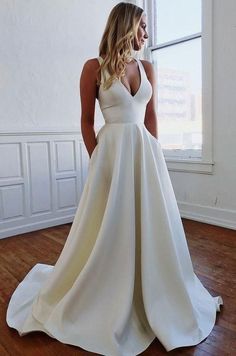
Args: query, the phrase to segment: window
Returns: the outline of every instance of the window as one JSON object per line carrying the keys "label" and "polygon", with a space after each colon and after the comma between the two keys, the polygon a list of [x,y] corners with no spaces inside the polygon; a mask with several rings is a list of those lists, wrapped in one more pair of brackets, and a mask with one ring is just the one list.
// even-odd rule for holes
{"label": "window", "polygon": [[212,173],[212,147],[211,86],[211,0],[204,1],[198,0],[144,0],[144,9],[148,16],[149,36],[149,42],[145,57],[153,62],[156,69],[157,79],[157,100],[159,137],[168,166],[174,170],[196,171],[200,173]]}

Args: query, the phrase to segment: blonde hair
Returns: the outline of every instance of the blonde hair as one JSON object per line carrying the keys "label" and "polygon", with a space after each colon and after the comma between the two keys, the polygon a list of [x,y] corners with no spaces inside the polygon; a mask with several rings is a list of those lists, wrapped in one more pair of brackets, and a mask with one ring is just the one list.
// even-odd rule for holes
{"label": "blonde hair", "polygon": [[[109,78],[104,80],[102,88],[107,89],[111,86],[114,79],[120,79],[125,73],[126,62],[129,62],[133,52],[133,47],[132,45],[137,35],[138,27],[144,10],[136,5],[130,3],[120,2],[111,10],[99,47],[99,56],[104,55],[104,59],[98,69],[101,73],[106,71],[110,74]],[[99,86],[101,82],[98,81]]]}

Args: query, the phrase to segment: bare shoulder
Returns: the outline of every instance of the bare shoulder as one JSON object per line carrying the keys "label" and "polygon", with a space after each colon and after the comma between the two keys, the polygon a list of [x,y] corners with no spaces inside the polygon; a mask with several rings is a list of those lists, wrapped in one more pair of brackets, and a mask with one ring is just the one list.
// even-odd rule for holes
{"label": "bare shoulder", "polygon": [[84,63],[82,70],[82,75],[87,77],[88,75],[91,79],[91,77],[95,79],[97,75],[97,71],[100,65],[97,59],[98,58],[90,58],[92,59],[87,59]]}
{"label": "bare shoulder", "polygon": [[82,70],[83,74],[87,74],[91,76],[92,75],[96,75],[96,72],[100,65],[97,59],[98,58],[89,58],[91,59],[87,59],[85,63],[84,61],[83,69]]}
{"label": "bare shoulder", "polygon": [[155,71],[154,66],[150,61],[146,60],[140,60],[142,63],[146,73],[147,77],[151,79],[152,78],[155,76]]}
{"label": "bare shoulder", "polygon": [[83,67],[87,69],[97,69],[100,65],[97,58],[90,58],[92,59],[87,59],[84,64]]}

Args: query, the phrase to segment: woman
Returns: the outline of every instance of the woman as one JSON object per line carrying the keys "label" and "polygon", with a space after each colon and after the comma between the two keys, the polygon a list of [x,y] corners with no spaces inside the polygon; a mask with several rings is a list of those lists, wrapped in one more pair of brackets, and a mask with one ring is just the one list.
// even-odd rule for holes
{"label": "woman", "polygon": [[[101,41],[99,57],[85,61],[80,82],[82,113],[81,124],[84,141],[90,157],[88,176],[70,232],[61,254],[55,266],[40,264],[35,265],[13,294],[7,312],[7,323],[22,335],[39,329],[64,343],[75,345],[96,353],[109,356],[132,356],[142,353],[157,336],[167,351],[183,346],[196,345],[209,335],[215,323],[216,314],[223,302],[222,297],[212,297],[201,283],[194,272],[182,224],[173,190],[157,135],[157,124],[155,106],[155,78],[152,64],[147,61],[134,59],[132,53],[140,50],[148,36],[146,29],[146,17],[141,7],[121,2],[112,9]],[[105,121],[96,138],[94,130],[94,107],[97,96]]]}

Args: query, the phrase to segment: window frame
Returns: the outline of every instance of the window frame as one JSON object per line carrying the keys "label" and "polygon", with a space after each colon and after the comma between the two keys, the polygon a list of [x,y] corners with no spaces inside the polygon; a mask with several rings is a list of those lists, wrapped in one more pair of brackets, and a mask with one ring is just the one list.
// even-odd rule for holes
{"label": "window frame", "polygon": [[[205,174],[213,174],[214,163],[213,156],[213,108],[212,110],[213,102],[213,80],[212,50],[213,0],[204,0],[202,3],[202,32],[194,35],[201,37],[202,43],[202,144],[201,157],[199,157],[199,150],[163,150],[167,166],[170,171],[193,172]],[[152,57],[152,52],[157,49],[172,43],[178,42],[178,40],[174,40],[165,44],[155,45],[157,42],[156,37],[156,31],[153,31],[157,21],[156,14],[157,5],[158,0],[137,0],[136,4],[143,7],[145,12],[147,15],[147,21],[149,37],[147,45],[143,51],[143,58],[153,62]],[[187,36],[182,38],[183,41],[189,40],[192,36]]]}

